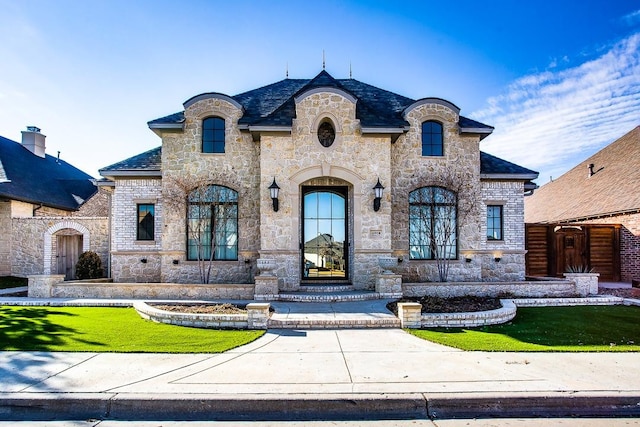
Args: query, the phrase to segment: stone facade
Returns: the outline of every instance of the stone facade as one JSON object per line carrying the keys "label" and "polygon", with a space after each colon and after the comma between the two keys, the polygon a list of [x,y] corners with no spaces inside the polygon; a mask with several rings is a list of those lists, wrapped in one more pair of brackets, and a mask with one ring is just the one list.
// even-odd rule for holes
{"label": "stone facade", "polygon": [[100,191],[91,199],[77,211],[67,211],[13,200],[0,203],[0,275],[12,275],[22,277],[33,275],[58,273],[58,260],[61,255],[57,247],[58,236],[77,235],[81,243],[82,251],[94,251],[100,256],[104,267],[108,267],[108,247],[109,243],[107,214],[108,210],[106,193]]}
{"label": "stone facade", "polygon": [[[450,263],[449,280],[469,282],[524,280],[524,242],[523,197],[525,180],[482,176],[480,164],[480,140],[491,128],[478,123],[463,132],[458,107],[435,97],[417,101],[398,112],[407,124],[397,129],[367,127],[360,122],[358,98],[337,85],[292,91],[290,103],[285,104],[292,117],[290,124],[279,122],[253,126],[244,122],[247,106],[224,94],[210,93],[199,95],[185,102],[184,119],[150,127],[162,138],[161,160],[156,176],[150,177],[147,170],[105,173],[114,181],[111,236],[112,276],[116,282],[166,282],[187,284],[200,282],[199,262],[187,260],[187,204],[166,206],[176,182],[229,187],[238,194],[238,260],[212,261],[210,283],[238,284],[255,283],[257,258],[275,259],[277,285],[260,283],[256,293],[268,288],[268,294],[296,290],[309,280],[305,248],[304,195],[316,188],[340,193],[346,205],[344,244],[339,262],[344,262],[345,276],[336,275],[335,282],[348,282],[356,289],[375,289],[379,257],[394,256],[400,260],[396,273],[404,282],[426,282],[438,280],[436,261],[409,259],[409,192],[425,186],[444,186],[443,176],[451,178],[447,188],[457,194],[457,255]],[[156,204],[155,241],[135,242],[136,205],[140,200]],[[224,153],[202,153],[203,119],[219,116],[225,123]],[[425,120],[442,123],[444,152],[442,156],[422,156],[422,124]],[[488,242],[486,238],[486,207],[497,203],[504,208],[504,240]],[[331,144],[324,143],[318,131],[328,123],[333,132]],[[279,186],[278,209],[274,209],[269,190],[274,181]],[[374,206],[374,187],[378,181],[385,187],[379,206]],[[323,71],[318,77],[330,79]]]}

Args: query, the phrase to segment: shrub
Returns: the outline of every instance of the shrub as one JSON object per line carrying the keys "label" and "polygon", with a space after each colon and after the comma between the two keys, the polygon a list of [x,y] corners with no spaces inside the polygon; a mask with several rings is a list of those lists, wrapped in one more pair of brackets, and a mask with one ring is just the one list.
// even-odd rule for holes
{"label": "shrub", "polygon": [[92,251],[88,251],[81,254],[78,261],[76,265],[76,278],[80,280],[86,279],[90,279],[101,278],[103,274],[102,262],[98,254]]}

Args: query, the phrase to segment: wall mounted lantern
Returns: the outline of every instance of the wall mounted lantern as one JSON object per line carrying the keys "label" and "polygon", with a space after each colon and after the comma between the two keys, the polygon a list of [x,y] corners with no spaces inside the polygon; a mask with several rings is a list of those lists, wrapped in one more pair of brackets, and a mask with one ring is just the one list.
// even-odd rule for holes
{"label": "wall mounted lantern", "polygon": [[501,261],[501,257],[500,256],[496,256],[495,258],[494,256],[494,261],[497,263]]}
{"label": "wall mounted lantern", "polygon": [[381,185],[379,178],[378,179],[377,183],[373,188],[375,196],[373,204],[374,211],[379,211],[380,207],[381,200],[383,195],[383,191],[385,187]]}
{"label": "wall mounted lantern", "polygon": [[280,187],[278,186],[274,177],[272,184],[268,187],[270,191],[270,195],[272,199],[274,212],[277,212],[279,208],[279,204],[278,197]]}

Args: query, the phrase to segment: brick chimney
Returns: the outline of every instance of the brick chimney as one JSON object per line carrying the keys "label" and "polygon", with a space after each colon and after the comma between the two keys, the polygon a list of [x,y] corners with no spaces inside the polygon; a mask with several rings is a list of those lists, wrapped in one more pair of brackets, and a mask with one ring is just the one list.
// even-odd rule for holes
{"label": "brick chimney", "polygon": [[40,157],[45,158],[45,140],[46,136],[40,133],[40,128],[33,126],[27,126],[27,130],[22,132],[22,145],[34,154]]}

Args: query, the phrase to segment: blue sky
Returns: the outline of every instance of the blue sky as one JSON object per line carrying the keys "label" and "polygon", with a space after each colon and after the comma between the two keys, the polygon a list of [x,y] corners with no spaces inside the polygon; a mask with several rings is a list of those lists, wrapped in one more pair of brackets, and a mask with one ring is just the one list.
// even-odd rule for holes
{"label": "blue sky", "polygon": [[497,127],[493,135],[481,142],[482,150],[540,172],[539,185],[555,178],[640,123],[640,1],[607,0],[467,1],[446,2],[426,1],[134,1],[0,0],[0,135],[17,141],[27,125],[39,126],[47,137],[47,153],[55,155],[59,149],[62,158],[97,177],[97,169],[160,145],[160,139],[147,128],[147,121],[182,110],[182,103],[195,94],[214,91],[233,95],[283,79],[288,68],[290,78],[311,78],[322,70],[322,51],[326,56],[326,68],[335,78],[347,78],[351,67],[355,79],[413,98],[442,97],[461,107],[461,114]]}

